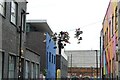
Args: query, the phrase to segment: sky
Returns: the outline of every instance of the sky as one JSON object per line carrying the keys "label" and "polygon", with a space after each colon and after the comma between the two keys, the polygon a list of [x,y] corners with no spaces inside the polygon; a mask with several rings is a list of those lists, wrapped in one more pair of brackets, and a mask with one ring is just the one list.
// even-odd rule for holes
{"label": "sky", "polygon": [[[36,20],[47,20],[47,22],[49,26],[53,31],[58,33],[61,31],[65,31],[69,32],[70,36],[70,44],[67,44],[65,48],[65,50],[99,50],[100,45],[100,32],[102,28],[102,24],[108,5],[110,0],[26,0],[28,1],[27,8],[27,12],[29,12],[29,15],[27,15],[27,20],[31,20],[29,19]],[[79,28],[83,31],[83,34],[79,35],[84,39],[80,41],[80,44],[77,44],[77,40],[78,39],[74,38],[75,31],[78,27]]]}

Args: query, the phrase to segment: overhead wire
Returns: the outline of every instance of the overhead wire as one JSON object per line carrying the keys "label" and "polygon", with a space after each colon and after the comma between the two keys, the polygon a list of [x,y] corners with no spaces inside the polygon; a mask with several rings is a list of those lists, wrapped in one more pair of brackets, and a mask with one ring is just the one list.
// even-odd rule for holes
{"label": "overhead wire", "polygon": [[[94,25],[101,22],[101,26],[103,22],[103,21],[113,19],[111,18],[116,16],[112,16],[108,18],[103,17],[105,18],[105,19],[97,21],[98,22],[95,22],[85,25],[81,27],[76,28],[69,30],[67,30],[67,32],[77,30],[75,29],[81,28],[90,27],[88,26]],[[117,16],[119,16],[118,14]]]}

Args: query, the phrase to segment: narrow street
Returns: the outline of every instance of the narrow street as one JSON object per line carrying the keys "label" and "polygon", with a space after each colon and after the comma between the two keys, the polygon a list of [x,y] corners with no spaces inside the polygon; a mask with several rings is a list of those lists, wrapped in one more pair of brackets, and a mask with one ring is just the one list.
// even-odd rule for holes
{"label": "narrow street", "polygon": [[104,0],[106,1],[98,0],[67,0],[19,0],[0,0],[0,80],[120,80],[120,0]]}

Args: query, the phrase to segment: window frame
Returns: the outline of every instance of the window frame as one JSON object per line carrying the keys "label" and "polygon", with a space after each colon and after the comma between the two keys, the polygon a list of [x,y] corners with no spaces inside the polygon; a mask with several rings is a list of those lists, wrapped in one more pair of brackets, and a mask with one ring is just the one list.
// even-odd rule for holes
{"label": "window frame", "polygon": [[54,65],[56,62],[56,56],[54,56]]}
{"label": "window frame", "polygon": [[36,64],[34,62],[33,69],[33,77],[35,80],[36,76]]}
{"label": "window frame", "polygon": [[109,41],[110,41],[112,36],[110,35],[112,35],[111,28],[112,28],[111,25],[111,19],[109,22]]}
{"label": "window frame", "polygon": [[4,52],[0,51],[0,53],[2,56],[2,61],[1,61],[2,63],[1,70],[2,68],[1,72],[2,70],[1,75],[1,79],[3,79],[3,75],[4,69]]}
{"label": "window frame", "polygon": [[25,32],[26,30],[26,14],[24,13],[26,13],[22,8],[21,13],[21,24],[22,32]]}
{"label": "window frame", "polygon": [[33,62],[31,62],[31,77],[29,78],[34,79],[35,77],[35,72],[36,74],[35,70],[37,70],[33,68],[35,68],[35,63]]}
{"label": "window frame", "polygon": [[53,62],[54,57],[53,59],[53,53],[52,56],[52,64]]}
{"label": "window frame", "polygon": [[[29,77],[30,71],[29,72],[30,69],[29,64],[30,66],[30,61],[26,60],[25,61],[25,79],[29,79]],[[28,73],[26,70],[26,61],[27,63]],[[27,75],[28,78],[26,78],[26,74],[28,74],[28,77]]]}
{"label": "window frame", "polygon": [[9,54],[8,59],[8,78],[10,78],[9,73],[10,72],[9,67],[10,66],[9,62],[10,60],[9,61],[10,57],[10,56],[14,58],[14,74],[13,78],[15,78],[15,74],[16,62],[16,56],[11,54]]}
{"label": "window frame", "polygon": [[[5,0],[2,1],[4,2],[0,2],[0,6],[3,10],[3,12],[0,11],[0,15],[4,16],[5,18],[5,14],[6,10],[4,9],[6,9],[6,5]],[[3,4],[2,5],[2,3],[3,3]]]}
{"label": "window frame", "polygon": [[112,31],[111,29],[112,36],[111,34],[112,38],[114,34],[114,15],[112,15]]}
{"label": "window frame", "polygon": [[[10,22],[15,25],[17,25],[17,16],[18,12],[17,14],[18,10],[18,5],[16,1],[15,0],[11,0],[10,5]],[[15,12],[14,10],[15,16],[12,16],[12,11],[13,7],[12,6],[12,1],[15,5],[15,10],[14,8]],[[15,22],[12,21],[12,17],[16,18],[15,19]]]}
{"label": "window frame", "polygon": [[105,43],[105,48],[107,46],[107,42],[106,33],[105,31],[105,41],[104,39]]}
{"label": "window frame", "polygon": [[117,15],[118,8],[116,6],[115,11],[115,31],[118,30],[118,13]]}
{"label": "window frame", "polygon": [[[36,64],[35,66],[36,68],[35,75],[36,73],[35,78],[38,79],[39,77],[39,64]],[[38,68],[38,69],[37,70],[37,68]]]}
{"label": "window frame", "polygon": [[107,41],[106,47],[108,44],[108,38],[110,37],[108,35],[109,31],[108,33],[108,28],[107,26],[106,33],[106,43]]}
{"label": "window frame", "polygon": [[49,62],[51,62],[51,52],[49,52]]}
{"label": "window frame", "polygon": [[48,69],[49,57],[48,53],[49,54],[47,51],[47,58],[46,62],[47,62],[46,68]]}

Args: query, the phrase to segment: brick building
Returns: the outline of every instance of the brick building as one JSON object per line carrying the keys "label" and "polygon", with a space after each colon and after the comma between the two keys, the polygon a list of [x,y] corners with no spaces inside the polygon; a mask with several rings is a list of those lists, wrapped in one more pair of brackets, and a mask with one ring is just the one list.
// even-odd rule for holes
{"label": "brick building", "polygon": [[[18,78],[18,76],[22,77],[19,74],[19,56],[20,56],[19,54],[22,49],[23,54],[24,53],[24,49],[25,49],[23,46],[25,41],[24,38],[25,38],[24,33],[25,35],[24,31],[25,27],[26,13],[26,7],[27,3],[26,0],[6,0],[6,2],[3,1],[5,0],[0,0],[0,80],[4,78]],[[22,32],[23,35],[21,35],[23,39],[22,42],[24,43],[21,43],[22,47],[21,49],[20,47],[20,29],[21,27],[23,31]]]}

